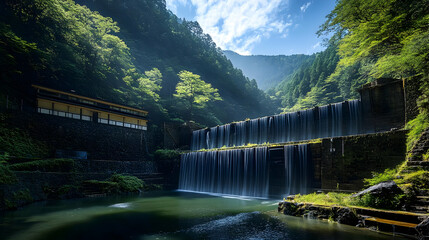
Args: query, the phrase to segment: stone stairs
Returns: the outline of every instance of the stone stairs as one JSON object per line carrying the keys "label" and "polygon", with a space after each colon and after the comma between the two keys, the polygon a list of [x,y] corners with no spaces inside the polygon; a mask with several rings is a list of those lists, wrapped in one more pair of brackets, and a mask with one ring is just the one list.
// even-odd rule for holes
{"label": "stone stairs", "polygon": [[425,195],[426,196],[416,196],[416,200],[413,203],[413,205],[411,205],[409,210],[413,212],[427,214],[429,214],[429,196]]}
{"label": "stone stairs", "polygon": [[391,233],[394,235],[399,234],[414,237],[423,235],[416,228],[419,224],[429,217],[429,215],[427,214],[414,213],[398,211],[393,211],[377,210],[362,208],[355,208],[356,213],[362,217],[363,221],[363,225],[371,229]]}

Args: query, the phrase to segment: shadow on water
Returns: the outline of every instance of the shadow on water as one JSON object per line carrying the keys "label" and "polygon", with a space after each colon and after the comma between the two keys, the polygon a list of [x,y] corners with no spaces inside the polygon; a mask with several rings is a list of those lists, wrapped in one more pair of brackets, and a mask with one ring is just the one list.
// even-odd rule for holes
{"label": "shadow on water", "polygon": [[337,224],[286,216],[273,211],[276,207],[277,200],[244,199],[219,197],[192,193],[170,192],[144,194],[140,196],[127,196],[108,198],[60,201],[42,205],[33,205],[1,217],[0,238],[5,239],[108,239],[256,239],[344,239],[350,240],[359,239],[391,239],[391,237],[378,234],[371,232]]}

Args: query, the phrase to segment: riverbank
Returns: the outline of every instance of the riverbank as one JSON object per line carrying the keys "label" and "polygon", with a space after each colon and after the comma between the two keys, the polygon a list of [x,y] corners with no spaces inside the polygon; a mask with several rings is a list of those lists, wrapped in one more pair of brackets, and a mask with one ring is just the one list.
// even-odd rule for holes
{"label": "riverbank", "polygon": [[349,207],[334,205],[324,205],[309,203],[290,201],[283,201],[278,203],[278,212],[292,216],[309,218],[310,219],[320,219],[327,220],[358,227],[365,227],[377,231],[385,232],[394,235],[401,234],[408,237],[419,239],[427,239],[429,236],[429,214],[422,214],[403,211],[394,211],[357,207]]}

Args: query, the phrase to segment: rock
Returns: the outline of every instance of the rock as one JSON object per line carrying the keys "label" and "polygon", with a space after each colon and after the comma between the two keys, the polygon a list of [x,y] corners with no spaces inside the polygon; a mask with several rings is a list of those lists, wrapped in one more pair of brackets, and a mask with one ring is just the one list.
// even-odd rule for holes
{"label": "rock", "polygon": [[316,210],[312,210],[305,214],[303,216],[310,219],[317,219],[318,217],[318,212]]}
{"label": "rock", "polygon": [[363,228],[365,226],[362,219],[358,220],[358,222],[356,226],[356,227]]}
{"label": "rock", "polygon": [[298,204],[291,202],[283,202],[279,204],[278,210],[279,212],[283,212],[284,214],[289,215],[296,216],[296,215],[299,210],[299,206],[296,205]]}
{"label": "rock", "polygon": [[345,224],[355,226],[358,222],[359,220],[355,213],[348,208],[341,208],[337,210],[337,222],[341,224]]}
{"label": "rock", "polygon": [[292,201],[295,199],[295,195],[288,195],[287,198],[287,200]]}
{"label": "rock", "polygon": [[416,229],[419,234],[419,239],[429,239],[429,218],[426,218],[425,220],[420,223],[420,224],[416,226]]}
{"label": "rock", "polygon": [[376,197],[388,197],[393,196],[397,194],[402,194],[403,192],[396,184],[394,181],[385,181],[387,182],[382,182],[357,193],[351,196],[354,197],[361,197],[365,194],[370,194]]}

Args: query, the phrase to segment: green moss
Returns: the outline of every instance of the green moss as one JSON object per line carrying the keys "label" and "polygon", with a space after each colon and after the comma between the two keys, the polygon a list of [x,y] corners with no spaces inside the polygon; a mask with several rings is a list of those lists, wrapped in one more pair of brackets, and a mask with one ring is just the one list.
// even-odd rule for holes
{"label": "green moss", "polygon": [[10,165],[10,169],[14,171],[32,171],[53,172],[70,172],[74,170],[74,161],[71,159],[46,159],[44,160],[38,160],[27,162],[14,164]]}
{"label": "green moss", "polygon": [[[290,145],[310,144],[322,143],[322,139],[313,139],[311,140],[299,141],[295,142],[281,143],[272,143],[266,142],[261,144],[257,144],[249,143],[247,145],[239,146],[228,147],[224,146],[220,148],[204,149],[200,149],[194,152],[200,152],[219,151],[228,150],[241,149],[248,148],[267,147],[278,147]],[[186,153],[184,152],[183,152],[181,153]]]}

